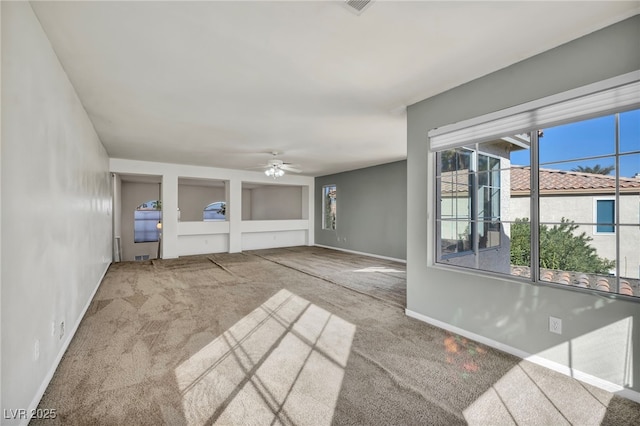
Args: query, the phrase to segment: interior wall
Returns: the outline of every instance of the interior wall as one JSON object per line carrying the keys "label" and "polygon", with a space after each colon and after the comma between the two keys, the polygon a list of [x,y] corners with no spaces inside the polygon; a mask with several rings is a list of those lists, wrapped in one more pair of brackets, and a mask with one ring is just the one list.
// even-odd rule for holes
{"label": "interior wall", "polygon": [[[18,409],[35,409],[111,259],[112,212],[111,207],[111,178],[108,170],[109,158],[28,2],[2,2],[2,82],[2,149],[1,153],[2,235],[2,289],[1,323],[2,345],[2,413]],[[8,419],[3,417],[2,424],[26,423],[24,419]]]}
{"label": "interior wall", "polygon": [[182,184],[178,183],[178,206],[180,210],[180,221],[203,221],[203,211],[205,207],[211,203],[219,201],[225,201],[225,190],[224,186],[217,187],[209,186],[201,186]]}
{"label": "interior wall", "polygon": [[[207,244],[213,245],[215,250],[225,249],[231,253],[242,251],[243,244],[252,242],[246,234],[261,234],[261,238],[270,233],[273,243],[262,248],[275,247],[290,241],[292,245],[308,244],[313,246],[314,240],[313,218],[314,182],[313,177],[288,174],[278,179],[276,183],[262,172],[248,171],[166,163],[162,163],[110,158],[110,171],[116,174],[157,176],[162,182],[163,223],[162,234],[162,259],[169,259],[184,255],[200,253],[207,249]],[[226,221],[204,222],[178,222],[178,184],[180,179],[212,180],[225,181],[225,197],[228,204]],[[304,212],[305,219],[281,220],[242,220],[244,200],[247,196],[247,192],[243,190],[244,182],[251,182],[253,186],[274,186],[279,185],[300,188],[300,212]],[[303,231],[304,238],[280,238],[273,233],[281,233],[286,231]],[[226,238],[222,242],[219,236],[225,234]]]}
{"label": "interior wall", "polygon": [[242,205],[241,220],[251,220],[251,189],[243,188],[241,195]]}
{"label": "interior wall", "polygon": [[[315,240],[317,244],[393,258],[402,260],[406,259],[407,211],[407,161],[400,161],[332,175],[317,177],[315,181]],[[336,230],[322,230],[322,186],[336,184]]]}
{"label": "interior wall", "polygon": [[[427,132],[432,129],[527,102],[640,69],[640,15],[631,18],[408,107],[408,163],[407,306],[409,311],[487,338],[529,354],[536,354],[543,358],[636,391],[640,391],[640,303],[552,287],[537,285],[444,269],[434,266],[434,219],[435,209],[433,157],[428,151]],[[549,315],[563,319],[562,336],[548,332]]]}
{"label": "interior wall", "polygon": [[302,188],[297,186],[262,186],[251,189],[251,200],[250,202],[251,214],[250,220],[291,220],[302,219]]}
{"label": "interior wall", "polygon": [[148,255],[150,260],[158,257],[158,242],[134,243],[134,210],[141,204],[151,200],[157,200],[160,198],[159,193],[159,184],[153,183],[127,182],[122,182],[122,190],[121,239],[122,261],[135,261],[135,256],[144,255]]}

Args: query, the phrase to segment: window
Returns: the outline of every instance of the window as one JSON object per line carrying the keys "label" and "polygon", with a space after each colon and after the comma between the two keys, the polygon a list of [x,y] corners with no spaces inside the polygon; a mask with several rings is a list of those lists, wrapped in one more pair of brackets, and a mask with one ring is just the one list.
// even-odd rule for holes
{"label": "window", "polygon": [[222,201],[216,201],[206,206],[203,212],[203,221],[214,221],[225,220],[226,216],[226,202]]}
{"label": "window", "polygon": [[161,208],[161,202],[157,200],[151,200],[138,206],[134,213],[134,243],[154,242],[158,242],[161,228],[162,213]]}
{"label": "window", "polygon": [[596,224],[595,229],[596,233],[615,233],[615,199],[606,199],[596,198],[594,201],[594,206],[595,220]]}
{"label": "window", "polygon": [[444,255],[472,251],[472,194],[473,190],[471,185],[472,175],[471,165],[474,152],[467,149],[461,148],[438,153],[438,162],[441,171],[439,177],[440,199],[440,215],[441,250]]}
{"label": "window", "polygon": [[435,261],[440,264],[520,277],[526,280],[564,286],[578,291],[593,290],[640,298],[640,187],[640,82],[637,75],[631,74],[485,116],[429,131],[431,150],[434,154],[434,171],[436,202],[436,246]]}
{"label": "window", "polygon": [[[508,159],[501,159],[497,154],[501,152],[504,141],[498,140],[491,143],[469,146],[438,152],[436,156],[437,166],[437,191],[440,198],[437,221],[438,225],[440,258],[448,263],[476,267],[475,265],[486,264],[493,255],[489,253],[481,253],[488,249],[499,250],[502,241],[501,202],[503,174],[508,174]],[[504,262],[499,262],[487,267],[491,270],[506,271],[508,265]]]}
{"label": "window", "polygon": [[[500,246],[500,235],[501,159],[466,147],[437,153],[440,172],[438,177],[440,198],[440,216],[441,250],[444,255]],[[479,244],[475,247],[475,240]]]}
{"label": "window", "polygon": [[479,249],[496,247],[500,245],[500,220],[501,214],[500,210],[501,206],[500,200],[501,194],[501,162],[500,158],[477,153],[477,179],[474,179],[477,183],[476,193],[478,194],[478,216],[477,214]]}
{"label": "window", "polygon": [[336,189],[336,185],[327,185],[323,186],[322,193],[322,206],[323,210],[322,217],[322,229],[327,230],[336,230],[336,216],[337,208]]}

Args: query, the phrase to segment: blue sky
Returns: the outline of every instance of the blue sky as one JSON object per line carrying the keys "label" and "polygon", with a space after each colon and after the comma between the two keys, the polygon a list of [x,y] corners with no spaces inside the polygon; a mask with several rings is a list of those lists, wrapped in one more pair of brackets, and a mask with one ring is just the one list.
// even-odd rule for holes
{"label": "blue sky", "polygon": [[[592,167],[597,164],[603,167],[614,164],[615,142],[615,119],[613,115],[545,129],[544,135],[540,140],[540,158],[541,168],[564,170],[570,170],[578,166],[588,166]],[[640,151],[640,109],[620,114],[620,154]],[[631,177],[635,174],[640,172],[640,153],[620,156],[620,176],[625,177]],[[511,161],[513,165],[529,165],[529,151],[523,151],[512,152]],[[578,160],[582,158],[605,155],[609,157],[590,160]],[[566,160],[573,160],[565,163],[547,164]],[[614,170],[610,175],[616,175]]]}

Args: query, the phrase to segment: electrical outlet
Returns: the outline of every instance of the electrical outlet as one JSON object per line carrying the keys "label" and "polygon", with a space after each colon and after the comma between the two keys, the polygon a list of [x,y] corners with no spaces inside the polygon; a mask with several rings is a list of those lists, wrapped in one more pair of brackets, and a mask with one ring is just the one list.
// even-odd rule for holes
{"label": "electrical outlet", "polygon": [[39,358],[40,354],[40,343],[38,339],[35,340],[34,349],[34,359],[36,362]]}
{"label": "electrical outlet", "polygon": [[51,336],[55,336],[57,330],[56,323],[57,322],[53,321],[51,323]]}
{"label": "electrical outlet", "polygon": [[62,339],[65,333],[65,322],[63,321],[61,321],[59,331],[59,339]]}
{"label": "electrical outlet", "polygon": [[562,320],[558,318],[549,316],[549,331],[556,334],[562,334]]}

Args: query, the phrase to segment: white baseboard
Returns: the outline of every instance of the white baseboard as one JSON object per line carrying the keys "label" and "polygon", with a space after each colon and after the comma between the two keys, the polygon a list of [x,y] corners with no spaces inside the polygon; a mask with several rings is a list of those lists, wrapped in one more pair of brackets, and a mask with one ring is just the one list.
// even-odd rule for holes
{"label": "white baseboard", "polygon": [[533,355],[521,350],[444,322],[410,310],[405,308],[406,315],[434,326],[473,340],[486,345],[563,374],[628,399],[640,403],[640,393],[597,377],[544,358],[537,355]]}
{"label": "white baseboard", "polygon": [[[65,353],[89,307],[94,298],[97,291],[108,270],[111,263],[108,263],[90,296],[82,311],[64,342],[55,360],[39,388],[37,393],[29,406],[27,413],[33,413],[37,408],[49,384]],[[29,424],[30,419],[30,415],[29,418],[20,423],[25,426]]]}
{"label": "white baseboard", "polygon": [[356,254],[371,257],[402,263],[406,264],[406,260],[379,255],[368,253],[351,250],[330,246],[318,244],[314,244],[314,246],[324,248]]}

